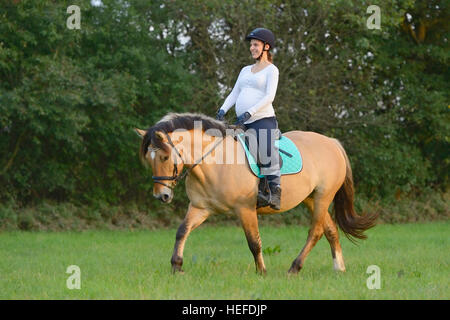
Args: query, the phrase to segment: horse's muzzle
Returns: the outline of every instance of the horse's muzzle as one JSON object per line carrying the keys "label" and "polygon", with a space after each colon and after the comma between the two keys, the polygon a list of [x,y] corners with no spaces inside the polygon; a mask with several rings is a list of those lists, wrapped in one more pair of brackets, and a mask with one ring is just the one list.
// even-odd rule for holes
{"label": "horse's muzzle", "polygon": [[155,198],[156,198],[163,202],[164,203],[169,203],[171,202],[173,198],[173,194],[172,190],[168,189],[169,190],[164,190],[158,194],[154,194]]}

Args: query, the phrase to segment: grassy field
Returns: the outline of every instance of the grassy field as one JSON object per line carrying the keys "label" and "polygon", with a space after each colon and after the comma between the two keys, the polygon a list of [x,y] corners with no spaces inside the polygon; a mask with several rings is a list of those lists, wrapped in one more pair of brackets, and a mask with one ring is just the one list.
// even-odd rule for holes
{"label": "grassy field", "polygon": [[[287,271],[291,263],[305,243],[307,227],[261,227],[261,234],[268,274],[264,277],[256,275],[253,260],[241,228],[235,227],[213,227],[206,224],[193,232],[186,244],[184,263],[185,274],[173,276],[170,272],[170,261],[176,230],[140,231],[34,232],[5,232],[0,234],[0,299],[450,299],[450,254],[449,221],[423,224],[380,225],[368,232],[369,239],[356,246],[340,235],[347,269],[346,274],[337,274],[333,270],[329,245],[324,236],[312,251],[299,275],[287,277]],[[69,290],[66,286],[67,275],[66,270],[69,265],[78,265],[81,270],[81,290]],[[369,290],[365,284],[369,275],[366,271],[369,265],[378,265],[381,271],[381,289]]]}

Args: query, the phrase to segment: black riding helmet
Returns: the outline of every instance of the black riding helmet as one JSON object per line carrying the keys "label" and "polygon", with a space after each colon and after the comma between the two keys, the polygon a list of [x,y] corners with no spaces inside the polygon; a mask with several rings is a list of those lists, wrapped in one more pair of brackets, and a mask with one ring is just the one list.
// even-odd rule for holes
{"label": "black riding helmet", "polygon": [[[265,50],[265,46],[266,42],[270,46],[269,50],[275,46],[275,37],[273,33],[268,29],[264,28],[255,28],[246,38],[246,40],[256,39],[261,41],[264,43],[263,50],[264,51],[269,51]],[[258,59],[262,56],[262,52],[261,55]]]}

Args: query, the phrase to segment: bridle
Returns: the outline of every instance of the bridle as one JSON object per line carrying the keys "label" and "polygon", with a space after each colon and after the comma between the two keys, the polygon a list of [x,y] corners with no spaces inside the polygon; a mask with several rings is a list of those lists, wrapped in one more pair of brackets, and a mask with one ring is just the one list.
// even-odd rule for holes
{"label": "bridle", "polygon": [[[158,183],[171,189],[173,189],[179,181],[186,177],[187,174],[196,166],[208,155],[214,150],[223,139],[222,138],[205,154],[196,162],[193,165],[193,166],[182,173],[183,174],[178,175],[178,161],[174,161],[174,167],[172,176],[152,176],[154,183]],[[176,155],[180,158],[184,167],[184,162],[182,157],[180,153],[173,143],[169,135],[165,132],[164,132],[167,138],[169,145],[176,151]],[[165,180],[174,181],[174,184],[171,186],[163,182]]]}

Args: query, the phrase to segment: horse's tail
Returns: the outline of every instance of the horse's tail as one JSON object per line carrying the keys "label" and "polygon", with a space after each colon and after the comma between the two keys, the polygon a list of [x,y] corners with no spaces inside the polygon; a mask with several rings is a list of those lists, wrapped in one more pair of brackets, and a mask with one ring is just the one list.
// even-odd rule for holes
{"label": "horse's tail", "polygon": [[367,237],[364,233],[364,231],[376,225],[376,221],[378,217],[378,213],[368,214],[361,216],[356,213],[354,206],[354,188],[352,171],[348,157],[342,145],[338,140],[334,139],[342,153],[345,159],[346,165],[346,174],[344,182],[334,197],[334,216],[337,223],[348,239],[355,243],[355,238],[362,239],[366,239]]}

